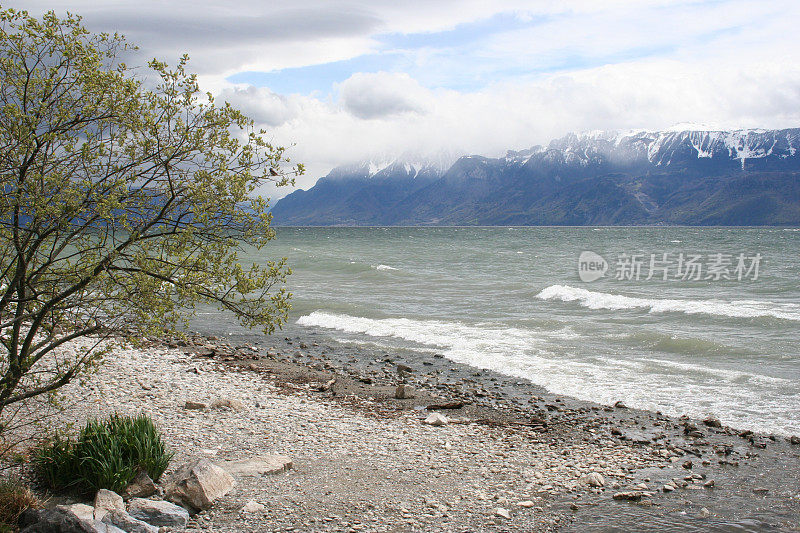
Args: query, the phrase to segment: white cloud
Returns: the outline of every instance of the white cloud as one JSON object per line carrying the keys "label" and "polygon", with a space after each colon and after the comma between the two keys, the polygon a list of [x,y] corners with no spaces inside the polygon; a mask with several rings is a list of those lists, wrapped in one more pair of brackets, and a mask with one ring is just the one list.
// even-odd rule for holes
{"label": "white cloud", "polygon": [[259,88],[251,86],[228,88],[221,91],[218,99],[228,102],[254,120],[263,126],[272,127],[280,126],[295,118],[302,112],[303,100],[297,96],[293,95],[288,96],[277,94],[266,88]]}
{"label": "white cloud", "polygon": [[[553,75],[535,81],[499,84],[478,92],[468,93],[441,90],[427,93],[427,112],[401,114],[376,120],[365,120],[355,116],[337,102],[303,97],[302,111],[293,121],[270,130],[275,137],[296,144],[290,153],[296,160],[309,164],[309,174],[298,181],[298,186],[306,189],[335,165],[372,156],[377,157],[410,151],[423,153],[443,148],[456,151],[498,156],[510,149],[520,149],[547,142],[568,132],[598,129],[665,129],[678,122],[696,122],[714,124],[724,128],[761,127],[781,128],[800,126],[800,67],[800,63],[766,63],[743,70],[716,59],[691,65],[674,59],[633,62]],[[274,192],[282,196],[287,190]]]}
{"label": "white cloud", "polygon": [[345,110],[358,118],[367,119],[384,118],[406,113],[424,114],[431,98],[430,92],[405,73],[395,73],[379,72],[377,73],[357,73],[338,85],[339,101]]}

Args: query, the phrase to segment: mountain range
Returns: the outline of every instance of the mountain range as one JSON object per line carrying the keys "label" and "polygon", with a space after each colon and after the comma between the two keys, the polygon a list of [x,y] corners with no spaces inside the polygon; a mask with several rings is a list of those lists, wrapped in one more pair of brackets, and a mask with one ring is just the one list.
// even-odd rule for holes
{"label": "mountain range", "polygon": [[368,162],[336,168],[307,190],[297,190],[278,201],[272,210],[275,225],[726,225],[800,225],[800,128],[777,130],[591,132],[567,135],[546,145],[507,153],[505,157],[493,158],[474,155],[423,159],[406,156],[382,163]]}

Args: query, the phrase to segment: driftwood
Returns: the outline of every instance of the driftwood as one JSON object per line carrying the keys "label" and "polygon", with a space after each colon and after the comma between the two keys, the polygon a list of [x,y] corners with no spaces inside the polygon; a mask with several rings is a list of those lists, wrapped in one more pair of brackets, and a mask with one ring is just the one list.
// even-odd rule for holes
{"label": "driftwood", "polygon": [[459,409],[467,405],[465,402],[459,401],[454,401],[441,404],[434,404],[426,406],[426,410],[440,410],[455,409]]}

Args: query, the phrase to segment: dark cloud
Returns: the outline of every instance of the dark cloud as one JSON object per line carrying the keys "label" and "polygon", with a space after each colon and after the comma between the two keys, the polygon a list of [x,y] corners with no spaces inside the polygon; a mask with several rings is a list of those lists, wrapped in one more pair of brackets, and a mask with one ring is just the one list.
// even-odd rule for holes
{"label": "dark cloud", "polygon": [[87,27],[94,31],[118,32],[125,35],[129,41],[141,47],[141,55],[173,61],[187,51],[193,58],[193,70],[203,73],[235,68],[270,52],[269,45],[304,42],[308,43],[338,37],[347,38],[370,34],[382,25],[381,19],[364,7],[343,7],[330,2],[305,2],[303,7],[285,8],[268,8],[261,2],[237,3],[235,8],[226,9],[200,2],[192,3],[181,2],[164,4],[145,1],[135,4],[69,2],[69,6],[46,1],[32,1],[25,8],[35,16],[51,9],[61,16],[68,11],[82,16]]}

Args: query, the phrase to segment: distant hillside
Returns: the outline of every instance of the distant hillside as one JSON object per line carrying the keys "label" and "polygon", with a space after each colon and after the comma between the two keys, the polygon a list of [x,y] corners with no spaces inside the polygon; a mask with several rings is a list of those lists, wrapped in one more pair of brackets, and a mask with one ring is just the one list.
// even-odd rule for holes
{"label": "distant hillside", "polygon": [[335,169],[307,191],[297,190],[279,201],[272,210],[275,225],[645,225],[666,224],[695,225],[800,225],[800,128],[781,130],[627,132],[571,134],[541,146],[518,152],[509,151],[505,158],[463,156],[451,164],[399,161],[384,165],[369,163]]}

